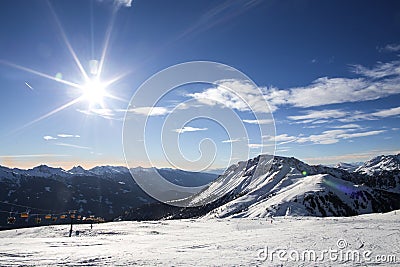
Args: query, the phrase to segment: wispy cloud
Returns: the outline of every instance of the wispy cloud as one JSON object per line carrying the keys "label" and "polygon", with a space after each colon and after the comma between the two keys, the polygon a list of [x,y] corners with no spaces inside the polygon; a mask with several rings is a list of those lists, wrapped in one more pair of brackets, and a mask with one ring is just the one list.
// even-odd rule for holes
{"label": "wispy cloud", "polygon": [[316,120],[325,119],[340,118],[344,117],[348,115],[348,112],[347,112],[340,110],[334,109],[332,110],[310,110],[304,111],[304,115],[289,116],[287,117],[291,120],[300,121],[305,121],[308,123]]}
{"label": "wispy cloud", "polygon": [[390,76],[399,76],[400,74],[400,61],[392,61],[394,62],[384,63],[378,63],[375,67],[371,68],[367,68],[361,65],[353,65],[353,72],[354,72],[363,76],[376,79],[382,78]]}
{"label": "wispy cloud", "polygon": [[352,71],[361,76],[354,78],[334,78],[322,77],[313,81],[310,85],[286,89],[269,88],[265,88],[265,98],[269,101],[270,105],[277,107],[283,105],[287,105],[301,108],[353,102],[358,102],[378,99],[400,93],[400,61],[394,61],[387,63],[380,63],[372,68],[367,68],[360,65],[352,66]]}
{"label": "wispy cloud", "polygon": [[341,119],[339,119],[339,121],[344,122],[350,122],[366,120],[376,120],[389,117],[398,116],[400,115],[400,107],[394,107],[396,108],[392,108],[379,110],[375,112],[367,113],[358,111],[351,113],[346,117]]}
{"label": "wispy cloud", "polygon": [[57,137],[52,136],[48,135],[47,135],[42,138],[46,140],[47,141],[60,139],[58,138],[80,138],[80,135],[68,134],[57,134]]}
{"label": "wispy cloud", "polygon": [[80,138],[80,135],[66,134],[58,134],[57,136],[61,138]]}
{"label": "wispy cloud", "polygon": [[379,48],[379,52],[380,51],[395,52],[400,51],[400,44],[387,44],[386,46]]}
{"label": "wispy cloud", "polygon": [[140,115],[149,116],[160,116],[165,115],[169,113],[169,111],[167,108],[163,107],[141,107],[137,108],[133,108],[126,111],[129,112],[135,113]]}
{"label": "wispy cloud", "polygon": [[273,120],[265,119],[255,120],[251,120],[243,119],[243,122],[250,124],[266,124],[273,123]]}
{"label": "wispy cloud", "polygon": [[[400,115],[400,107],[393,107],[395,108],[383,109],[371,112],[353,111],[346,111],[338,109],[330,110],[308,110],[304,111],[302,115],[288,116],[288,120],[289,119],[298,123],[308,124],[312,123],[313,124],[324,123],[328,122],[328,121],[324,119],[329,119],[330,122],[337,121],[345,123],[367,120],[376,120],[389,117],[398,116]],[[354,126],[354,124],[347,124],[347,126],[333,126],[330,128],[338,128],[342,127],[345,128],[349,128],[348,125]]]}
{"label": "wispy cloud", "polygon": [[235,138],[237,139],[233,139],[223,140],[222,143],[233,143],[242,141],[242,139],[240,138]]}
{"label": "wispy cloud", "polygon": [[133,0],[114,0],[114,3],[120,6],[129,7],[133,6],[132,5]]}
{"label": "wispy cloud", "polygon": [[357,124],[345,124],[343,125],[338,125],[330,126],[330,128],[343,129],[354,129],[361,128],[361,126]]}
{"label": "wispy cloud", "polygon": [[99,2],[104,2],[108,4],[112,4],[112,2],[115,6],[120,7],[131,7],[132,5],[133,0],[96,0]]}
{"label": "wispy cloud", "polygon": [[380,117],[378,118],[400,115],[400,107],[396,107],[396,108],[387,109],[378,111],[370,114],[373,117]]}
{"label": "wispy cloud", "polygon": [[83,146],[71,144],[65,143],[55,143],[55,145],[68,147],[80,149],[92,149],[89,147]]}
{"label": "wispy cloud", "polygon": [[271,146],[270,145],[257,143],[249,143],[248,146],[250,149],[257,149],[262,148],[267,146]]}
{"label": "wispy cloud", "polygon": [[[262,93],[261,93],[259,88],[247,82],[239,80],[224,80],[222,81],[218,81],[216,86],[212,88],[207,89],[202,92],[190,94],[187,94],[188,97],[191,97],[203,104],[210,105],[220,105],[231,109],[235,109],[239,111],[247,111],[260,112],[264,113],[270,110]],[[274,107],[270,107],[274,110],[275,110]]]}
{"label": "wispy cloud", "polygon": [[178,129],[173,130],[178,133],[193,132],[200,131],[204,131],[209,129],[207,128],[199,128],[195,127],[185,126],[185,127]]}
{"label": "wispy cloud", "polygon": [[[378,63],[373,68],[368,68],[361,65],[351,65],[351,71],[360,76],[354,78],[334,77],[336,78],[322,77],[315,80],[310,84],[305,86],[282,89],[274,87],[268,87],[258,88],[251,84],[238,80],[231,80],[219,81],[216,87],[210,88],[202,92],[186,95],[195,99],[204,104],[211,105],[215,105],[219,104],[240,111],[248,111],[252,107],[254,112],[268,112],[265,102],[267,100],[271,111],[276,111],[279,107],[284,105],[302,108],[323,106],[326,105],[366,101],[379,99],[400,93],[400,61],[394,61],[386,63]],[[332,110],[328,115],[335,118],[339,115]],[[313,114],[307,114],[312,118]],[[258,94],[259,90],[264,93]],[[240,95],[235,93],[240,91]]]}
{"label": "wispy cloud", "polygon": [[58,138],[51,136],[47,135],[42,138],[47,141],[51,140],[55,140]]}
{"label": "wispy cloud", "polygon": [[114,110],[106,108],[97,108],[95,109],[87,109],[89,110],[76,109],[76,111],[77,111],[88,116],[96,116],[101,117],[105,119],[112,120],[122,120],[122,114],[121,116],[117,116],[116,112],[119,110]]}
{"label": "wispy cloud", "polygon": [[356,138],[377,135],[387,132],[384,130],[360,131],[358,125],[354,124],[349,124],[342,127],[338,126],[338,129],[328,130],[322,132],[318,134],[293,136],[286,134],[281,134],[274,137],[272,136],[264,136],[264,139],[271,142],[275,140],[277,142],[277,146],[290,143],[295,143],[302,144],[307,143],[324,145],[337,143],[341,140],[350,140]]}
{"label": "wispy cloud", "polygon": [[295,139],[297,139],[297,137],[291,136],[290,136],[287,134],[279,134],[281,135],[271,136],[263,136],[264,139],[268,141],[273,141],[280,142],[291,141]]}
{"label": "wispy cloud", "polygon": [[298,143],[302,143],[325,144],[331,144],[338,143],[340,140],[345,139],[350,139],[369,136],[377,135],[386,132],[386,130],[377,130],[361,132],[354,132],[353,129],[337,129],[335,130],[329,130],[325,131],[321,132],[323,133],[306,136],[302,136],[297,138],[296,142]]}

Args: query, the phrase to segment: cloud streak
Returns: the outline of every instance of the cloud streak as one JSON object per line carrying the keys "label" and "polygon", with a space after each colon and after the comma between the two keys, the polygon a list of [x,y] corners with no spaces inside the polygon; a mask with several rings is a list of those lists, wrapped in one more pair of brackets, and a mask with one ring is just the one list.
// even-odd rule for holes
{"label": "cloud streak", "polygon": [[341,140],[346,139],[350,139],[369,136],[378,135],[382,133],[386,132],[386,130],[377,130],[362,132],[353,132],[353,129],[337,129],[333,130],[328,130],[321,133],[307,136],[298,137],[295,143],[307,143],[320,144],[324,145],[337,143]]}
{"label": "cloud streak", "polygon": [[165,115],[169,113],[169,111],[167,108],[163,107],[140,107],[138,108],[134,108],[127,110],[127,112],[131,112],[137,114],[147,116],[160,116]]}
{"label": "cloud streak", "polygon": [[400,44],[389,44],[384,47],[379,49],[379,51],[393,52],[397,52],[400,51]]}
{"label": "cloud streak", "polygon": [[[392,117],[400,115],[400,107],[395,107],[393,108],[377,110],[373,112],[351,111],[346,111],[338,109],[330,110],[307,110],[303,112],[303,115],[289,116],[288,115],[288,119],[297,122],[295,123],[312,124],[325,123],[328,121],[325,119],[329,119],[329,122],[338,121],[344,123],[359,121],[372,120],[378,120],[384,118]],[[341,128],[338,125],[333,128]],[[356,124],[349,124],[353,126]],[[345,126],[341,126],[342,127],[347,127]]]}
{"label": "cloud streak", "polygon": [[55,145],[67,147],[81,149],[92,149],[89,147],[83,146],[71,144],[65,143],[55,143]]}
{"label": "cloud streak", "polygon": [[[282,89],[274,87],[268,87],[258,88],[251,84],[236,80],[219,81],[216,87],[207,89],[203,92],[190,94],[186,95],[197,100],[201,103],[209,105],[213,105],[222,104],[229,108],[235,109],[239,111],[248,111],[250,106],[257,112],[266,112],[265,100],[267,100],[270,107],[271,111],[275,111],[282,106],[289,106],[301,108],[315,107],[335,104],[359,102],[379,99],[393,95],[400,94],[400,61],[393,61],[386,63],[378,63],[374,67],[368,68],[361,65],[351,65],[351,71],[360,77],[350,78],[338,77],[334,78],[322,77],[315,80],[310,84],[305,86]],[[227,89],[231,87],[235,91],[241,93],[240,96]],[[256,94],[261,89],[263,94]]]}
{"label": "cloud streak", "polygon": [[133,0],[115,0],[114,3],[119,6],[127,7],[131,7],[132,5]]}
{"label": "cloud streak", "polygon": [[204,131],[209,129],[207,128],[200,128],[194,127],[186,126],[184,127],[179,129],[175,129],[174,131],[181,134],[182,133],[189,132]]}
{"label": "cloud streak", "polygon": [[57,136],[61,138],[80,138],[80,135],[65,134],[58,134]]}
{"label": "cloud streak", "polygon": [[243,122],[249,124],[268,124],[273,123],[273,120],[264,119],[256,120],[251,120],[243,119]]}
{"label": "cloud streak", "polygon": [[47,141],[52,140],[57,140],[57,138],[52,136],[47,135],[42,138]]}

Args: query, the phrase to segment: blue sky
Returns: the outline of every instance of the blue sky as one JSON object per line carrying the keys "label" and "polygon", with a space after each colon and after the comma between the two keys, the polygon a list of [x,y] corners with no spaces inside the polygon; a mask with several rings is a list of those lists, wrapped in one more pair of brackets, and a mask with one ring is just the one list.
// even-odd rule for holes
{"label": "blue sky", "polygon": [[[227,1],[143,0],[33,1],[6,0],[0,2],[0,80],[1,84],[0,97],[0,165],[24,168],[42,164],[67,168],[77,165],[88,167],[107,164],[124,165],[122,138],[123,118],[129,102],[139,86],[154,74],[170,66],[189,61],[203,60],[219,62],[240,70],[257,84],[257,89],[238,81],[233,85],[242,90],[261,90],[271,107],[276,129],[276,155],[294,156],[307,162],[329,164],[338,162],[364,161],[376,155],[399,153],[400,101],[400,3],[396,1]],[[257,155],[261,140],[255,124],[244,123],[249,136],[229,141],[229,137],[221,126],[206,120],[196,120],[177,130],[181,137],[182,153],[195,160],[199,155],[199,142],[205,138],[212,139],[218,153],[213,168],[224,166],[230,156],[227,144],[246,141],[251,154],[238,155],[233,161]],[[176,105],[183,101],[197,100],[204,106],[215,106],[195,97],[220,99],[245,120],[254,120],[230,96],[209,85],[193,85],[178,89],[158,104],[158,109],[150,117],[154,125],[149,138],[158,134],[158,128]],[[100,79],[102,88],[88,85],[88,80],[94,80],[97,74],[90,72],[90,64],[102,65]],[[154,163],[160,167],[170,166],[162,156]],[[137,165],[148,166],[145,156],[137,159]],[[160,152],[156,146],[150,145],[150,152],[156,155]],[[97,92],[104,89],[99,97]]]}

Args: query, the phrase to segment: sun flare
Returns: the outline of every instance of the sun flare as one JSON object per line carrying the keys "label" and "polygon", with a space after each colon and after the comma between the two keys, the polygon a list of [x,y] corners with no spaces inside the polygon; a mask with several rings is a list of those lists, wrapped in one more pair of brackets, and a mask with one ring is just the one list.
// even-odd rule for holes
{"label": "sun flare", "polygon": [[106,88],[105,84],[96,79],[92,80],[89,80],[82,88],[82,97],[92,105],[95,104],[103,104],[103,100],[106,95]]}

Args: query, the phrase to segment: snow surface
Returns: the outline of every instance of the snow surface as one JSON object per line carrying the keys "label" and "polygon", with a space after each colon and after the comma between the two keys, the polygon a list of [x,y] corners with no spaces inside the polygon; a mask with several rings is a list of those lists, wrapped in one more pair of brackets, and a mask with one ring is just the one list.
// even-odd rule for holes
{"label": "snow surface", "polygon": [[358,168],[364,164],[364,162],[360,162],[348,163],[340,162],[334,166],[333,167],[348,171],[348,172],[352,172],[356,170]]}
{"label": "snow surface", "polygon": [[374,175],[379,173],[383,171],[387,171],[400,170],[400,154],[396,154],[398,155],[384,155],[378,156],[366,162],[361,166],[354,171],[357,172],[369,175]]}
{"label": "snow surface", "polygon": [[341,238],[348,246],[340,251],[371,251],[369,266],[388,266],[389,263],[377,262],[376,256],[396,256],[396,262],[390,266],[400,266],[400,231],[399,227],[400,211],[383,214],[371,214],[352,217],[321,218],[305,217],[281,217],[272,219],[211,219],[135,222],[119,222],[95,224],[92,231],[89,225],[75,225],[73,229],[80,232],[78,236],[68,237],[69,225],[30,228],[4,231],[0,232],[0,266],[130,266],[134,265],[151,266],[308,266],[356,266],[365,265],[366,261],[332,261],[327,257],[319,262],[299,261],[280,261],[276,255],[272,262],[270,258],[264,261],[258,257],[268,247],[268,253],[282,249],[301,253],[306,250],[314,250],[319,257],[321,251],[331,249],[338,250],[337,243]]}

